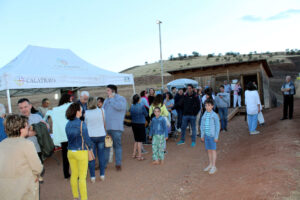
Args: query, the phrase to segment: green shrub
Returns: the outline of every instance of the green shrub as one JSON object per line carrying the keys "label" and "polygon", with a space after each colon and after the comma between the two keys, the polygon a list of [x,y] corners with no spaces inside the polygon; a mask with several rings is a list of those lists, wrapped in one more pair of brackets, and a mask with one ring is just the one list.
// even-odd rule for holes
{"label": "green shrub", "polygon": [[193,50],[192,54],[194,57],[198,57],[200,54],[198,52],[194,51]]}

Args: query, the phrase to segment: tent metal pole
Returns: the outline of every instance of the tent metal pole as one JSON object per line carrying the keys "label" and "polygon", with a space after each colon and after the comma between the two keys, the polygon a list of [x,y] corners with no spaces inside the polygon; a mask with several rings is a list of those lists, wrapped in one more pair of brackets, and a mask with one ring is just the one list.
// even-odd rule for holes
{"label": "tent metal pole", "polygon": [[10,92],[8,88],[6,91],[7,95],[8,106],[9,112],[10,113],[12,113],[11,100],[10,96]]}
{"label": "tent metal pole", "polygon": [[135,85],[133,80],[133,94],[136,94]]}

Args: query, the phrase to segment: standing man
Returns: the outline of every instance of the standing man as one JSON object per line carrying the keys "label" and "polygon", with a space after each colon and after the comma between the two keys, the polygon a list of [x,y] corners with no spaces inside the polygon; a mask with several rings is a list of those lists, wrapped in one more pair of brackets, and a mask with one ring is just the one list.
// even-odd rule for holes
{"label": "standing man", "polygon": [[177,122],[176,127],[178,132],[181,132],[182,119],[183,107],[183,98],[184,100],[183,88],[181,88],[177,91],[179,92],[175,95],[174,101],[174,105],[173,109],[175,109],[177,113]]}
{"label": "standing man", "polygon": [[229,85],[227,80],[225,80],[224,83],[224,92],[229,93],[230,95],[231,91],[232,91],[230,83]]}
{"label": "standing man", "polygon": [[286,76],[286,79],[284,84],[282,85],[281,90],[283,94],[283,105],[283,118],[280,119],[283,120],[284,120],[288,118],[288,109],[289,111],[289,119],[292,119],[293,117],[293,112],[294,96],[296,92],[294,83],[291,80],[291,76]]}
{"label": "standing man", "polygon": [[163,96],[163,100],[165,100],[166,96],[166,95],[169,91],[168,87],[167,89],[166,87],[164,90]]}
{"label": "standing man", "polygon": [[183,103],[183,113],[181,131],[182,129],[181,140],[176,144],[179,145],[184,144],[185,142],[185,134],[188,123],[190,123],[192,128],[192,140],[191,147],[194,147],[196,144],[196,117],[200,109],[200,102],[198,97],[196,93],[194,93],[193,89],[193,85],[189,84],[187,87],[187,92],[184,96]]}
{"label": "standing man", "polygon": [[[41,153],[41,149],[36,136],[36,132],[33,129],[32,124],[36,124],[40,122],[44,122],[47,126],[49,129],[49,126],[43,121],[41,116],[38,114],[32,114],[31,111],[32,105],[30,101],[26,98],[21,98],[23,99],[19,99],[18,104],[19,111],[21,114],[22,115],[28,117],[28,124],[30,127],[29,132],[28,130],[28,135],[27,139],[33,142],[34,145],[38,155],[43,165],[43,162]],[[43,178],[41,175],[39,178],[40,183],[41,182],[43,182]],[[42,176],[44,172],[44,170],[43,169]]]}
{"label": "standing man", "polygon": [[42,101],[42,106],[40,107],[38,107],[38,110],[42,115],[43,118],[47,112],[49,108],[50,102],[48,98],[44,98]]}
{"label": "standing man", "polygon": [[[121,139],[122,133],[124,130],[124,125],[123,125],[126,112],[126,99],[123,97],[117,94],[117,86],[113,85],[108,85],[106,90],[107,92],[108,98],[105,99],[103,106],[104,109],[106,114],[105,118],[106,124],[106,129],[108,134],[112,137],[113,141],[113,148],[115,152],[115,160],[116,164],[115,164],[117,171],[121,171],[122,161],[122,148]],[[109,157],[110,149],[111,148],[107,148],[105,153],[106,165],[107,165]]]}
{"label": "standing man", "polygon": [[217,95],[215,99],[220,117],[221,123],[221,131],[227,131],[227,124],[228,108],[230,105],[230,95],[226,92],[225,91],[224,85],[221,85],[220,87],[220,91]]}
{"label": "standing man", "polygon": [[174,98],[177,92],[177,88],[176,87],[172,87],[171,90],[171,92],[173,96]]}
{"label": "standing man", "polygon": [[31,125],[38,123],[42,121],[42,117],[38,114],[32,114],[31,111],[32,105],[30,101],[26,98],[23,98],[18,101],[18,106],[20,114],[24,116],[28,117],[28,122],[29,126],[31,126],[29,132],[29,136],[27,139],[32,141],[33,142],[37,152],[38,152],[39,155],[41,151],[38,141],[37,142],[36,132],[33,130]]}
{"label": "standing man", "polygon": [[80,94],[80,100],[79,98],[78,102],[80,105],[82,109],[82,115],[80,119],[83,121],[84,121],[84,118],[85,112],[87,109],[87,104],[89,97],[89,92],[87,91],[82,91]]}

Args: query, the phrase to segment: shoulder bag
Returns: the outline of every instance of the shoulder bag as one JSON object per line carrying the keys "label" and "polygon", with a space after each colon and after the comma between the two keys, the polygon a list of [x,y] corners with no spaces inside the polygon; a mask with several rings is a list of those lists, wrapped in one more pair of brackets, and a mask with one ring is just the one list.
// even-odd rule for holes
{"label": "shoulder bag", "polygon": [[[105,147],[108,148],[112,147],[113,145],[113,141],[111,136],[106,133],[105,139]],[[104,113],[102,109],[99,109],[102,111],[102,115],[103,121],[105,132],[106,132],[106,125],[104,115]]]}
{"label": "shoulder bag", "polygon": [[[87,143],[86,146],[88,153],[88,160],[90,161],[95,160],[95,158],[94,154],[92,150],[89,150],[88,145],[87,147]],[[83,122],[81,122],[80,131],[81,136],[82,140],[82,150],[84,150],[84,142],[82,132],[82,126]]]}

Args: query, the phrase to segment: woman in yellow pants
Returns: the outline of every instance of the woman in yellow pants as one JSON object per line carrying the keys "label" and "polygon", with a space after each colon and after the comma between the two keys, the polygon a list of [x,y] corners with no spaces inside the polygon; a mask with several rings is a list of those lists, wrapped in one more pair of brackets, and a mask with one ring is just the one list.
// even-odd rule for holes
{"label": "woman in yellow pants", "polygon": [[66,116],[69,121],[66,126],[66,132],[68,140],[68,159],[70,164],[71,172],[71,187],[74,199],[79,199],[78,186],[78,178],[79,180],[79,188],[81,196],[81,200],[87,200],[87,190],[86,181],[88,165],[88,153],[86,147],[87,146],[92,149],[93,145],[88,135],[86,124],[79,119],[82,115],[82,109],[79,103],[74,103],[69,106],[66,112]]}

